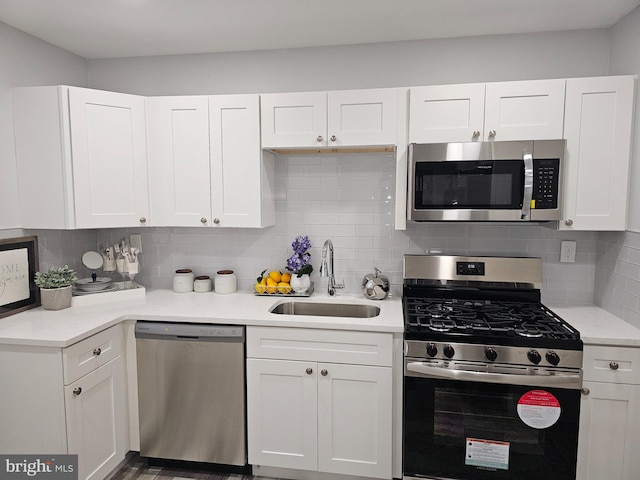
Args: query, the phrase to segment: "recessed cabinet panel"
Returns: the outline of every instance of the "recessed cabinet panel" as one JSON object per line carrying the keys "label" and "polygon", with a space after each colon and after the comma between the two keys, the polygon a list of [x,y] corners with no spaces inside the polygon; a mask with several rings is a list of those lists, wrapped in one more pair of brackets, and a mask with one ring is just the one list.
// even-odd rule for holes
{"label": "recessed cabinet panel", "polygon": [[152,97],[147,99],[147,111],[149,138],[149,173],[150,195],[153,222],[153,226],[206,226],[210,220],[209,124],[208,111],[208,96],[181,96],[179,97]]}
{"label": "recessed cabinet panel", "polygon": [[148,217],[147,159],[146,144],[145,97],[71,87],[69,91],[69,110],[71,133],[71,146],[75,204],[76,228],[98,228],[140,225],[140,219]]}

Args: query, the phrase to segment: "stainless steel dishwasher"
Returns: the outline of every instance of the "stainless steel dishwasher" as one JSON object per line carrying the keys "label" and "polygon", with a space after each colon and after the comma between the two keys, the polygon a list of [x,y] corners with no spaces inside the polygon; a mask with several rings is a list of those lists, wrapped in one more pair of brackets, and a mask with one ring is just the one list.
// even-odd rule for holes
{"label": "stainless steel dishwasher", "polygon": [[247,465],[245,415],[245,326],[153,322],[137,321],[135,329],[137,356],[140,442],[140,453],[142,457],[243,466]]}

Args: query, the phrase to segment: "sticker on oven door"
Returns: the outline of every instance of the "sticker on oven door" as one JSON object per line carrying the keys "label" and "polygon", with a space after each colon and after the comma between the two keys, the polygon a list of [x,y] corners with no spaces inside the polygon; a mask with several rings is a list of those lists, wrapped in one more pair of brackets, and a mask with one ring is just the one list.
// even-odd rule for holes
{"label": "sticker on oven door", "polygon": [[509,458],[509,450],[510,446],[509,442],[503,442],[466,437],[466,442],[465,465],[480,467],[481,469],[508,470]]}
{"label": "sticker on oven door", "polygon": [[544,390],[531,390],[523,395],[519,400],[517,406],[517,412],[521,420],[530,427],[537,429],[543,429],[548,428],[555,424],[560,417],[561,409],[558,399],[552,394]]}

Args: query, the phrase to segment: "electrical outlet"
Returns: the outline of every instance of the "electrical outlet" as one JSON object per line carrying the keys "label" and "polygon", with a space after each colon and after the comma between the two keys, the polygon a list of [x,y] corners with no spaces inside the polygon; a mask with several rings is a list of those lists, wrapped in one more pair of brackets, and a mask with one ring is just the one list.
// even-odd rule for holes
{"label": "electrical outlet", "polygon": [[561,247],[560,262],[569,263],[575,263],[576,247],[576,241],[561,241]]}
{"label": "electrical outlet", "polygon": [[133,234],[135,235],[130,235],[130,246],[135,248],[139,250],[138,251],[140,254],[142,251],[142,246],[141,235],[139,234]]}

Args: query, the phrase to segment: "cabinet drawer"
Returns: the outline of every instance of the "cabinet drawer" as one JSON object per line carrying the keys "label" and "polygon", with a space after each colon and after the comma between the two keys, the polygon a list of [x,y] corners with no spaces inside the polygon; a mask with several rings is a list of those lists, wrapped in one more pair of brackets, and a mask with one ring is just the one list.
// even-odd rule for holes
{"label": "cabinet drawer", "polygon": [[383,366],[392,366],[392,333],[363,332],[294,328],[264,327],[247,327],[247,357],[342,363]]}
{"label": "cabinet drawer", "polygon": [[583,358],[583,375],[585,381],[593,381],[632,384],[640,384],[640,348],[603,346],[587,346],[584,347]]}
{"label": "cabinet drawer", "polygon": [[120,324],[98,333],[67,348],[63,349],[64,384],[68,385],[95,369],[105,364],[120,355],[122,351],[122,330]]}

